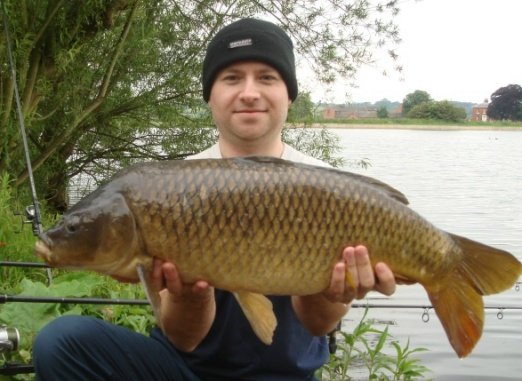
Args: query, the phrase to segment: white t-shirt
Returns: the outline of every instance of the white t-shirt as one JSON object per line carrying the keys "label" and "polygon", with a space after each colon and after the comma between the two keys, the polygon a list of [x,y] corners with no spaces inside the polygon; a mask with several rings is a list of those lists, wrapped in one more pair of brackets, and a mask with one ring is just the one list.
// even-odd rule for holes
{"label": "white t-shirt", "polygon": [[[305,154],[286,144],[284,144],[284,149],[281,158],[285,160],[307,164],[325,167],[330,167],[329,164],[322,161],[311,156]],[[185,159],[211,159],[222,158],[218,143],[217,143],[205,150],[197,154],[189,156]]]}

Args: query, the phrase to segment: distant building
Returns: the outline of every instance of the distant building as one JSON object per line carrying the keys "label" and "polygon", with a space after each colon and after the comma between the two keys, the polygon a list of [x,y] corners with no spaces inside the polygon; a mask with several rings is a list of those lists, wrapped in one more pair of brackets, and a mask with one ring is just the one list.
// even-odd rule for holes
{"label": "distant building", "polygon": [[488,106],[488,100],[486,99],[485,98],[484,103],[478,104],[473,106],[471,112],[471,121],[480,121],[485,122],[490,120],[486,114]]}
{"label": "distant building", "polygon": [[336,105],[331,106],[323,108],[323,119],[354,119],[373,118],[377,118],[377,111],[376,107],[372,106],[364,106],[356,105],[358,106]]}
{"label": "distant building", "polygon": [[[355,120],[360,119],[377,118],[378,105],[367,103],[360,103],[362,104],[339,105],[328,104],[321,108],[323,119],[351,119]],[[388,118],[398,118],[402,116],[402,103],[388,107]]]}

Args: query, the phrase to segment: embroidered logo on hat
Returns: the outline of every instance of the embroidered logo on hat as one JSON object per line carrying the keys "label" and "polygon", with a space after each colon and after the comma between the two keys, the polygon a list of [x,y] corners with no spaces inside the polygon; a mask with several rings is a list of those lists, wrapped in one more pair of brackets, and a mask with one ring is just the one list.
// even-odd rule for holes
{"label": "embroidered logo on hat", "polygon": [[244,39],[236,41],[230,42],[228,47],[230,48],[228,49],[232,49],[240,47],[249,46],[253,45],[253,40],[250,38],[246,38],[248,39]]}

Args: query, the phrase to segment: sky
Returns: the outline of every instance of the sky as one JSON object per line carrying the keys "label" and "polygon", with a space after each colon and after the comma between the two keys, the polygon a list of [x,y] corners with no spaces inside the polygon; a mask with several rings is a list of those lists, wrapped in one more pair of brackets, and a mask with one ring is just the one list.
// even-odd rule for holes
{"label": "sky", "polygon": [[[351,88],[346,85],[339,84],[327,87],[317,86],[312,92],[312,101],[330,101],[335,103],[358,102],[375,102],[384,98],[393,101],[402,101],[406,95],[417,90],[423,90],[429,93],[434,100],[445,100],[481,103],[499,88],[512,84],[522,85],[522,0],[402,0],[401,11],[396,17],[402,41],[396,49],[403,68],[402,75],[392,70],[386,60],[377,58],[376,67],[364,67],[356,78],[357,88]],[[388,77],[382,76],[383,68],[390,69]]]}

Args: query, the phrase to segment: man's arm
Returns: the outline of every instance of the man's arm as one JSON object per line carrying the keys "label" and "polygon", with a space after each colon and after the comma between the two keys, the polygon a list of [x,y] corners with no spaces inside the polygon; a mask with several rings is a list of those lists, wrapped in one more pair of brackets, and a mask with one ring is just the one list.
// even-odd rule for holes
{"label": "man's arm", "polygon": [[153,290],[160,290],[161,305],[160,312],[160,324],[164,333],[179,350],[189,352],[196,348],[208,333],[214,320],[216,310],[214,296],[214,289],[202,280],[189,285],[183,283],[174,264],[155,259],[152,278],[153,282]]}
{"label": "man's arm", "polygon": [[[395,291],[395,280],[391,269],[383,263],[377,263],[373,269],[367,249],[363,246],[347,247],[343,252],[342,260],[334,266],[330,285],[328,289],[321,293],[313,295],[292,297],[293,307],[299,319],[311,334],[319,336],[324,335],[332,331],[349,309],[351,302],[355,299],[362,299],[370,291],[374,290],[389,296]],[[346,278],[346,271],[350,274],[352,285],[348,284]]]}

